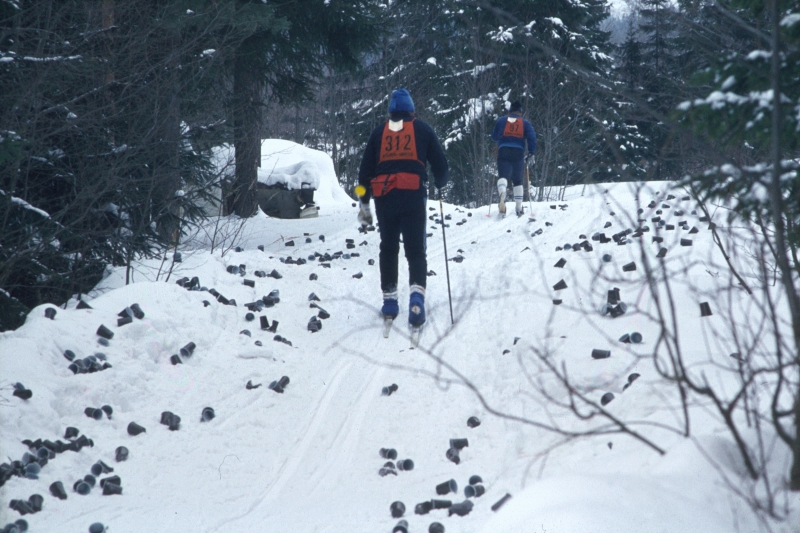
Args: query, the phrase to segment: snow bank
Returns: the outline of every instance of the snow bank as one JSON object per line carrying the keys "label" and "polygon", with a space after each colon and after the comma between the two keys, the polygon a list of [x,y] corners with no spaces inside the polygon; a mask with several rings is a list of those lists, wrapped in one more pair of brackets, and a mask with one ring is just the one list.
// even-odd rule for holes
{"label": "snow bank", "polygon": [[[351,204],[352,200],[342,188],[338,181],[330,156],[324,152],[312,149],[288,140],[276,139],[266,139],[261,144],[261,165],[258,171],[258,181],[268,186],[282,184],[291,189],[300,189],[304,187],[315,188],[314,201],[317,206],[343,206]],[[222,175],[231,178],[235,173],[235,153],[232,147],[226,145],[215,148],[213,160]]]}
{"label": "snow bank", "polygon": [[291,189],[311,188],[316,189],[314,200],[318,206],[324,206],[350,203],[352,200],[341,187],[336,176],[332,160],[326,153],[309,148],[290,141],[279,139],[267,139],[262,142],[261,149],[261,166],[258,170],[258,181],[268,186],[282,184]]}
{"label": "snow bank", "polygon": [[[491,415],[471,392],[421,349],[410,349],[406,328],[396,323],[388,340],[381,337],[378,234],[357,231],[356,212],[336,182],[327,156],[283,140],[266,143],[278,169],[304,162],[320,166],[320,187],[331,205],[344,205],[307,220],[225,219],[240,236],[241,252],[225,247],[186,249],[167,283],[159,259],[134,263],[133,283],[125,287],[125,269],[115,269],[87,299],[94,309],[58,309],[53,321],[44,316],[46,305],[35,308],[18,331],[0,333],[0,462],[20,459],[28,450],[22,439],[66,440],[66,427],[77,427],[95,446],[58,454],[43,467],[37,480],[14,476],[0,488],[0,526],[20,517],[8,508],[9,500],[44,495],[43,511],[27,516],[31,532],[84,532],[97,520],[116,533],[148,531],[215,533],[295,532],[390,532],[397,522],[388,511],[392,501],[404,502],[410,533],[426,532],[431,522],[442,522],[448,533],[605,533],[756,532],[759,524],[725,485],[719,474],[747,488],[729,437],[703,405],[695,406],[693,436],[706,439],[706,454],[719,463],[720,473],[682,436],[647,425],[635,427],[668,452],[662,456],[632,438],[613,434],[565,442],[562,436]],[[553,421],[566,431],[584,429],[587,423],[539,402],[519,361],[531,361],[531,346],[547,343],[554,359],[565,360],[574,379],[595,399],[607,389],[617,397],[605,408],[619,418],[674,426],[676,405],[647,357],[658,341],[658,329],[646,318],[652,308],[641,270],[623,271],[625,263],[641,260],[638,247],[594,242],[594,250],[555,250],[600,230],[611,235],[631,226],[637,205],[628,184],[570,187],[563,201],[532,204],[534,217],[494,219],[485,207],[469,210],[446,204],[448,251],[464,260],[449,263],[455,325],[451,325],[441,229],[427,240],[428,268],[439,273],[428,278],[426,298],[428,322],[420,343],[469,378],[490,405],[514,416]],[[684,220],[700,229],[692,235],[678,226],[663,233],[688,349],[698,358],[708,358],[703,335],[722,315],[698,319],[698,295],[682,282],[688,271],[694,286],[710,290],[729,281],[706,273],[724,268],[709,232],[689,200],[666,200],[665,183],[641,194],[667,221]],[[460,503],[469,477],[481,475],[485,491],[467,517],[449,516],[444,508],[419,517],[413,506],[436,497]],[[122,480],[123,495],[103,496],[97,487],[84,497],[71,490],[98,459],[113,467]],[[73,375],[63,354],[69,348],[81,359],[102,352],[112,367],[97,373]],[[630,312],[615,319],[598,315],[610,284],[619,287]],[[399,459],[412,458],[416,468],[381,478],[381,448],[395,448]],[[279,289],[281,302],[250,315],[245,305]],[[444,456],[452,438],[468,438],[458,466]],[[137,302],[146,316],[119,326],[117,313]],[[400,311],[408,303],[407,267],[400,258]],[[310,302],[328,311],[320,332],[308,332],[308,320],[320,312]],[[112,418],[88,419],[85,407],[113,406]],[[164,410],[182,417],[176,432],[158,422]],[[108,347],[100,345],[96,332],[101,323],[115,331]],[[176,366],[169,359],[191,340],[197,347]],[[69,495],[62,501],[50,496],[49,485],[61,480]],[[435,486],[456,479],[459,494],[437,495]],[[636,331],[644,336],[641,345],[622,344],[618,336]],[[28,401],[11,396],[15,381],[34,392]],[[199,277],[199,291],[180,288],[175,279]],[[280,395],[267,387],[285,375],[291,382]],[[147,432],[133,437],[125,430],[131,421],[146,427]],[[612,350],[610,358],[596,361],[589,355],[595,348]],[[128,461],[114,462],[117,446],[129,448]],[[508,492],[513,497],[496,513],[490,507]],[[274,332],[261,329],[261,316],[279,324]],[[216,419],[200,422],[203,408],[214,407]],[[626,391],[625,376],[633,370],[641,375]],[[773,530],[790,532],[796,516]],[[569,287],[554,294],[553,285],[563,278]],[[654,255],[658,249],[647,239],[643,253]],[[279,272],[280,277],[256,277],[256,271]],[[381,389],[394,383],[400,387],[389,397]],[[799,507],[800,496],[790,493],[788,505]],[[482,419],[479,427],[466,426],[471,415]],[[694,242],[689,248],[678,244],[687,234]],[[245,264],[245,277],[228,271]]]}

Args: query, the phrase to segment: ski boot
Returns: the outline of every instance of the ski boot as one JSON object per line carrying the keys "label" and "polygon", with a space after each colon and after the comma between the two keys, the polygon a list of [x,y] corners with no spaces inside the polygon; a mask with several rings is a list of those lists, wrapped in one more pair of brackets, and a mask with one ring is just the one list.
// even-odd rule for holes
{"label": "ski boot", "polygon": [[383,335],[387,339],[392,326],[393,320],[398,316],[399,312],[398,295],[396,290],[392,291],[384,292],[383,304],[381,309],[381,313],[384,319],[384,326]]}
{"label": "ski boot", "polygon": [[523,200],[523,185],[518,185],[513,187],[514,198],[515,202],[515,209],[517,217],[521,217],[524,213],[524,209],[522,204]]}
{"label": "ski boot", "polygon": [[409,325],[411,329],[411,336],[412,344],[415,348],[418,344],[422,327],[426,320],[424,302],[424,295],[425,289],[417,285],[412,285],[411,290],[409,304]]}
{"label": "ski boot", "polygon": [[504,178],[499,178],[497,184],[498,193],[499,195],[498,210],[501,216],[504,217],[506,213],[506,208],[505,201],[507,189],[507,180]]}

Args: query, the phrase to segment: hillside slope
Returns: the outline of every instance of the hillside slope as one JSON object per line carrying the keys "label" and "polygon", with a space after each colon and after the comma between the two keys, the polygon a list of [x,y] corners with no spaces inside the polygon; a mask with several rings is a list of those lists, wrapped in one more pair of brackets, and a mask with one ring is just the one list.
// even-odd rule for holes
{"label": "hillside slope", "polygon": [[[403,501],[410,532],[425,532],[432,521],[440,521],[448,532],[704,532],[758,531],[758,524],[740,500],[722,486],[721,473],[738,480],[742,473],[730,440],[710,411],[697,407],[691,440],[652,424],[679,427],[675,391],[658,379],[648,356],[657,339],[638,246],[591,241],[594,232],[616,233],[636,226],[624,213],[636,213],[636,197],[629,185],[573,187],[563,202],[533,204],[533,218],[487,218],[488,207],[471,210],[445,205],[448,256],[464,258],[449,263],[454,325],[450,321],[441,226],[431,219],[428,242],[428,321],[419,349],[411,349],[405,326],[396,325],[388,340],[381,337],[379,274],[377,232],[358,233],[355,207],[334,194],[315,220],[277,220],[259,216],[245,223],[235,244],[244,250],[210,249],[210,238],[197,236],[187,244],[166,283],[164,271],[172,262],[145,261],[137,265],[133,284],[124,286],[124,271],[113,271],[87,300],[92,309],[77,309],[75,300],[48,320],[44,306],[33,310],[23,327],[0,335],[2,455],[17,461],[30,449],[21,440],[63,440],[66,427],[76,427],[94,446],[55,454],[34,480],[14,476],[0,488],[2,524],[20,518],[7,504],[37,493],[45,496],[42,512],[25,516],[32,531],[85,531],[92,522],[103,522],[114,533],[149,531],[224,532],[392,532],[391,502]],[[721,261],[690,202],[675,198],[663,216],[669,222],[685,219],[700,232],[663,231],[688,345],[702,359],[707,326],[719,315],[700,319],[698,286],[711,291],[726,280],[704,273]],[[616,397],[606,408],[617,417],[643,421],[635,430],[667,453],[663,455],[631,436],[605,432],[603,423],[579,420],[564,410],[544,404],[537,386],[564,397],[531,355],[543,351],[568,366],[571,376],[595,403],[608,391]],[[464,501],[463,490],[472,474],[481,476],[485,490],[468,516],[449,516],[446,509],[414,515],[415,504],[435,498]],[[103,496],[98,486],[84,497],[71,489],[101,459],[121,478],[122,495]],[[102,352],[112,368],[74,376],[63,353],[67,349],[81,358]],[[395,448],[399,459],[413,459],[414,469],[380,477],[380,448]],[[611,288],[618,287],[629,312],[615,319],[599,313]],[[247,321],[245,304],[260,299],[278,289],[280,301]],[[320,311],[309,306],[312,292],[330,315],[316,334],[307,330],[308,321]],[[182,288],[174,281],[197,276],[202,286],[237,302],[225,306],[207,291]],[[137,302],[145,317],[117,327],[118,312]],[[671,191],[659,183],[641,192],[642,200],[664,202]],[[468,438],[457,466],[444,456],[453,438]],[[112,406],[114,414],[95,420],[83,414],[86,407]],[[180,428],[173,432],[159,422],[165,410],[181,416]],[[437,496],[435,486],[454,478],[459,493]],[[102,323],[115,333],[107,347],[98,344],[97,329]],[[59,479],[67,489],[67,500],[51,497],[48,487]],[[543,423],[549,429],[490,414],[486,406],[512,416]],[[176,366],[169,359],[191,341],[197,347]],[[28,401],[10,395],[15,381],[34,392]],[[642,344],[622,344],[616,339],[635,330],[643,336]],[[556,251],[557,247],[586,240],[594,250]],[[568,433],[599,427],[596,437],[571,440]],[[267,387],[283,376],[291,378],[282,394]],[[275,332],[261,330],[259,316],[279,322]],[[489,508],[508,492],[513,497],[496,513]],[[128,461],[114,462],[118,446],[128,447]],[[135,437],[125,431],[131,421],[147,430]],[[611,350],[609,359],[593,360],[592,349]],[[401,285],[401,319],[407,312],[407,288]],[[212,406],[216,418],[201,423],[203,408]],[[648,233],[642,239],[648,255],[657,253]],[[254,276],[256,270],[281,274],[280,279]],[[244,264],[246,276],[228,272],[228,267]],[[713,468],[702,453],[711,453],[721,470]],[[381,389],[395,383],[398,390],[387,397]],[[325,262],[313,254],[343,254]],[[439,202],[429,201],[431,216],[439,213]],[[640,266],[634,272],[621,269],[633,260]],[[466,424],[472,415],[482,422],[473,429]],[[623,390],[632,372],[642,376]],[[693,246],[679,246],[680,238],[692,238]],[[401,256],[400,280],[408,279]],[[568,288],[552,290],[562,278]]]}

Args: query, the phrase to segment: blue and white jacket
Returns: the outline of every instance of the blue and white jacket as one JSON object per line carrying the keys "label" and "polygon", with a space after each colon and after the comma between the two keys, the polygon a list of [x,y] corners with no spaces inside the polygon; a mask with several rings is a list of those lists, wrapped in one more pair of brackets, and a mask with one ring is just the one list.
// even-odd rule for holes
{"label": "blue and white jacket", "polygon": [[[518,112],[513,112],[508,115],[498,118],[491,135],[492,140],[498,143],[498,148],[509,147],[522,149],[524,154],[526,140],[529,154],[534,154],[536,149],[536,134],[531,124]],[[523,126],[523,131],[521,136],[512,136],[504,135],[509,117],[521,122]]]}

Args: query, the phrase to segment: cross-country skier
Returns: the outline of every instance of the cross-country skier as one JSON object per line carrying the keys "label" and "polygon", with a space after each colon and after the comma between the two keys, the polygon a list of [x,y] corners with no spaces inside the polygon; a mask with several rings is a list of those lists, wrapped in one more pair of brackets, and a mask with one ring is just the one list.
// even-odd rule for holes
{"label": "cross-country skier", "polygon": [[418,329],[426,320],[424,302],[427,275],[426,244],[427,162],[431,167],[437,189],[444,187],[448,176],[448,165],[440,144],[431,126],[416,117],[414,103],[408,91],[401,88],[392,93],[388,109],[390,120],[374,129],[368,141],[359,169],[359,184],[367,189],[361,198],[358,219],[362,226],[371,225],[370,196],[374,199],[381,241],[379,259],[383,298],[382,313],[386,319],[394,319],[399,314],[398,295],[398,268],[399,238],[402,233],[405,253],[408,262],[410,290],[409,309],[409,325]]}
{"label": "cross-country skier", "polygon": [[[498,118],[490,138],[498,144],[497,166],[499,178],[497,184],[499,196],[498,208],[501,214],[505,216],[506,210],[505,201],[509,177],[513,184],[513,190],[517,216],[521,216],[523,212],[522,200],[523,196],[522,176],[523,166],[529,157],[534,155],[536,148],[536,134],[531,124],[522,117],[522,105],[518,100],[511,104],[509,114]],[[526,140],[528,155],[525,159]]]}

